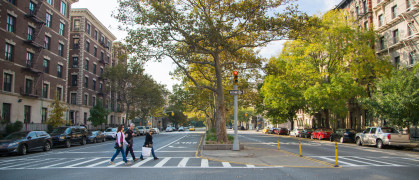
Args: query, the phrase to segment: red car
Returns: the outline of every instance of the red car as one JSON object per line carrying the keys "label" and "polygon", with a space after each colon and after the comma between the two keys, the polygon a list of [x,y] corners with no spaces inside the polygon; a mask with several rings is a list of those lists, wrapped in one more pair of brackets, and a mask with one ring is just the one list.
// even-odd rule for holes
{"label": "red car", "polygon": [[275,134],[282,135],[288,135],[289,133],[288,129],[286,128],[276,128],[278,129],[274,129],[273,131]]}
{"label": "red car", "polygon": [[329,139],[331,134],[333,133],[333,130],[332,129],[322,128],[318,128],[320,129],[316,129],[311,135],[311,139],[320,139],[318,140],[325,139]]}

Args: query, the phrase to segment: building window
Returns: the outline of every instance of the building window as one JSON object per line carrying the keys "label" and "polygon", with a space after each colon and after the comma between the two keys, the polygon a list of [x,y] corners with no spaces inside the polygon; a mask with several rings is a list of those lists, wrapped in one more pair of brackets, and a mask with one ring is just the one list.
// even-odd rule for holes
{"label": "building window", "polygon": [[3,90],[9,92],[13,91],[12,90],[12,84],[13,76],[12,74],[4,73],[3,86]]}
{"label": "building window", "polygon": [[61,87],[57,87],[57,91],[56,96],[59,98],[57,99],[61,101],[62,88]]}
{"label": "building window", "polygon": [[32,94],[32,87],[33,81],[30,79],[26,79],[25,82],[25,94]]}
{"label": "building window", "polygon": [[394,63],[397,69],[399,67],[400,63],[400,56],[398,56],[394,58]]}
{"label": "building window", "polygon": [[3,103],[2,113],[2,117],[3,121],[8,122],[12,121],[11,120],[11,104],[7,103]]}
{"label": "building window", "polygon": [[416,50],[415,50],[409,53],[409,61],[410,65],[414,65],[416,62],[415,55],[416,57]]}
{"label": "building window", "polygon": [[79,31],[80,29],[80,21],[81,20],[78,19],[74,20],[74,29],[75,31]]}
{"label": "building window", "polygon": [[43,98],[48,98],[49,85],[45,83],[43,84],[42,95]]}
{"label": "building window", "polygon": [[77,86],[77,75],[72,75],[72,86]]}
{"label": "building window", "polygon": [[85,60],[85,70],[88,70],[89,68],[89,61],[87,60]]}
{"label": "building window", "polygon": [[49,60],[45,59],[44,58],[43,65],[44,73],[49,73],[49,62],[50,64]]}
{"label": "building window", "polygon": [[368,30],[369,29],[368,25],[368,21],[366,21],[365,20],[364,25],[365,30]]}
{"label": "building window", "polygon": [[399,40],[398,29],[397,29],[393,31],[393,43],[396,44]]}
{"label": "building window", "polygon": [[96,74],[96,69],[97,65],[95,64],[93,64],[93,73]]}
{"label": "building window", "polygon": [[89,42],[86,42],[85,49],[85,51],[89,52],[89,48],[90,44]]}
{"label": "building window", "polygon": [[27,124],[27,123],[31,123],[31,106],[29,106],[25,105],[24,108],[24,123]]}
{"label": "building window", "polygon": [[13,61],[14,47],[13,45],[6,43],[5,50],[5,60],[9,61]]}
{"label": "building window", "polygon": [[397,5],[396,5],[391,8],[392,18],[393,19],[397,17]]}
{"label": "building window", "polygon": [[99,31],[95,30],[94,35],[95,40],[98,40],[98,32]]}
{"label": "building window", "polygon": [[364,0],[363,3],[363,12],[364,14],[367,13],[367,5],[366,0]]}
{"label": "building window", "polygon": [[87,24],[86,27],[86,34],[87,32],[90,36],[90,24]]}
{"label": "building window", "polygon": [[378,23],[379,27],[383,25],[383,14],[382,14],[378,16]]}
{"label": "building window", "polygon": [[61,1],[61,3],[60,10],[61,14],[65,16],[66,14],[66,5],[64,1]]}
{"label": "building window", "polygon": [[8,2],[13,3],[11,4],[16,5],[16,1],[14,0],[8,0]]}
{"label": "building window", "polygon": [[94,56],[97,57],[97,47],[94,47]]}
{"label": "building window", "polygon": [[92,97],[92,106],[95,106],[96,104],[96,97]]}
{"label": "building window", "polygon": [[27,52],[26,59],[26,67],[31,68],[32,67],[33,57],[33,53]]}
{"label": "building window", "polygon": [[103,68],[100,68],[100,76],[104,75],[103,74]]}
{"label": "building window", "polygon": [[48,109],[46,108],[42,108],[42,116],[41,123],[45,124],[47,121],[47,117]]}
{"label": "building window", "polygon": [[48,4],[53,5],[53,0],[47,0]]}
{"label": "building window", "polygon": [[59,42],[58,51],[58,55],[62,57],[63,57],[64,49],[64,45],[60,43]]}
{"label": "building window", "polygon": [[100,43],[103,44],[104,44],[104,38],[105,37],[101,36]]}
{"label": "building window", "polygon": [[357,6],[355,10],[357,16],[361,15],[360,14],[359,11],[359,7]]}
{"label": "building window", "polygon": [[85,77],[84,80],[84,87],[87,88],[88,88],[88,77]]}
{"label": "building window", "polygon": [[406,9],[409,9],[411,6],[411,2],[410,1],[412,0],[406,0]]}
{"label": "building window", "polygon": [[61,36],[64,36],[64,32],[65,26],[64,24],[60,22],[59,33]]}
{"label": "building window", "polygon": [[30,26],[28,26],[28,35],[27,40],[33,40],[34,36],[34,28]]}
{"label": "building window", "polygon": [[383,36],[384,37],[380,37],[380,48],[382,51],[385,47],[385,37]]}
{"label": "building window", "polygon": [[34,4],[31,0],[29,3],[29,13],[30,15],[34,15],[35,13],[35,6],[36,8],[35,2]]}
{"label": "building window", "polygon": [[105,53],[101,52],[100,59],[102,62],[104,59],[104,54]]}
{"label": "building window", "polygon": [[57,76],[58,78],[62,78],[63,65],[62,67],[62,65],[58,65],[57,70]]}
{"label": "building window", "polygon": [[70,100],[71,104],[76,105],[77,95],[76,93],[71,93],[70,98]]}
{"label": "building window", "polygon": [[11,32],[15,32],[15,30],[16,18],[10,15],[7,15],[7,22],[6,31]]}
{"label": "building window", "polygon": [[46,13],[46,26],[51,28],[51,25],[52,15],[48,13]]}
{"label": "building window", "polygon": [[74,38],[73,41],[73,49],[79,49],[79,39],[78,38]]}
{"label": "building window", "polygon": [[84,103],[82,104],[87,105],[88,103],[88,95],[86,94],[85,93],[84,97],[83,101],[84,99]]}
{"label": "building window", "polygon": [[73,57],[73,63],[72,67],[74,68],[78,68],[78,57]]}
{"label": "building window", "polygon": [[100,92],[102,92],[103,88],[103,83],[100,83],[99,88]]}
{"label": "building window", "polygon": [[92,89],[95,90],[96,90],[96,82],[97,81],[93,80],[92,85]]}
{"label": "building window", "polygon": [[50,40],[51,38],[47,36],[45,36],[44,47],[48,50],[50,50]]}

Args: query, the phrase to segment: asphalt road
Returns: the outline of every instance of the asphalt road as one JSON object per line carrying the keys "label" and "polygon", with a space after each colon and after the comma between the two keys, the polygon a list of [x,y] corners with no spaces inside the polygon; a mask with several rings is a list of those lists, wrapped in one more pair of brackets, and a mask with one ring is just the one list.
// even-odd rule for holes
{"label": "asphalt road", "polygon": [[[113,147],[115,141],[79,146],[74,145],[70,148],[55,148],[48,152],[32,152],[25,156],[10,156],[0,157],[0,179],[4,180],[9,179],[78,179],[82,178],[91,179],[124,179],[128,178],[145,179],[178,179],[182,180],[193,179],[317,179],[416,179],[419,174],[419,153],[395,149],[385,149],[381,150],[374,147],[357,146],[353,144],[342,144],[338,143],[340,168],[306,168],[284,167],[260,167],[249,165],[215,161],[198,158],[196,155],[203,132],[171,132],[153,135],[155,153],[160,159],[155,161],[150,157],[142,161],[138,161],[129,166],[124,166],[121,154],[115,161],[116,165],[109,164],[110,159],[115,151]],[[303,139],[302,144],[302,151],[304,156],[334,164],[334,143],[323,141]],[[277,136],[265,135],[259,132],[243,131],[240,135],[240,142],[248,146],[253,146],[263,148],[277,148]],[[286,137],[279,137],[281,150],[299,154],[298,143],[298,138]],[[138,158],[145,136],[134,138],[134,149]],[[128,155],[128,161],[132,156]]]}

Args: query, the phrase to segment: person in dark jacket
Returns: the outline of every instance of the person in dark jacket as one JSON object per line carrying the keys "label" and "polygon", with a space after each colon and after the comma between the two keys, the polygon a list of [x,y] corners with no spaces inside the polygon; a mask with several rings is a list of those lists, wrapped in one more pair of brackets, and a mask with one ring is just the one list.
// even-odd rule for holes
{"label": "person in dark jacket", "polygon": [[[152,133],[151,128],[147,134],[146,134],[144,146],[142,147],[148,147],[152,148],[151,150],[152,156],[153,154],[154,160],[160,159],[158,158],[157,158],[154,152],[154,150],[152,138]],[[144,160],[143,157],[142,153],[139,159]]]}
{"label": "person in dark jacket", "polygon": [[126,147],[126,152],[125,150],[126,156],[125,154],[126,158],[128,155],[128,153],[129,151],[132,157],[134,162],[138,160],[135,156],[133,149],[133,138],[134,134],[133,130],[135,126],[135,124],[133,123],[131,123],[130,126],[125,133],[126,140],[128,144]]}

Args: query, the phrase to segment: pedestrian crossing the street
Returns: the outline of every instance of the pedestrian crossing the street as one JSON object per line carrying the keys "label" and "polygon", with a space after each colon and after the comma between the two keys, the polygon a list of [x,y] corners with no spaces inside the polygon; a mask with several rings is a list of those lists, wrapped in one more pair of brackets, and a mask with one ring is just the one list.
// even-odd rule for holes
{"label": "pedestrian crossing the street", "polygon": [[[116,158],[114,162],[116,164],[109,164],[110,158],[108,157],[96,157],[94,158],[48,158],[44,159],[34,158],[20,158],[11,160],[0,160],[0,170],[23,169],[55,169],[78,168],[258,168],[258,166],[241,164],[236,164],[228,162],[221,162],[213,161],[206,159],[197,158],[191,157],[162,157],[158,160],[153,160],[152,157],[139,161],[134,162],[130,165],[125,165],[121,158]],[[267,168],[262,166],[261,168]]]}
{"label": "pedestrian crossing the street", "polygon": [[[338,162],[339,166],[344,167],[362,167],[369,166],[369,167],[373,166],[380,167],[378,166],[395,167],[419,167],[419,159],[415,158],[395,157],[370,157],[348,156],[339,156],[338,158]],[[328,162],[328,163],[335,164],[335,156],[308,156],[308,157]]]}

